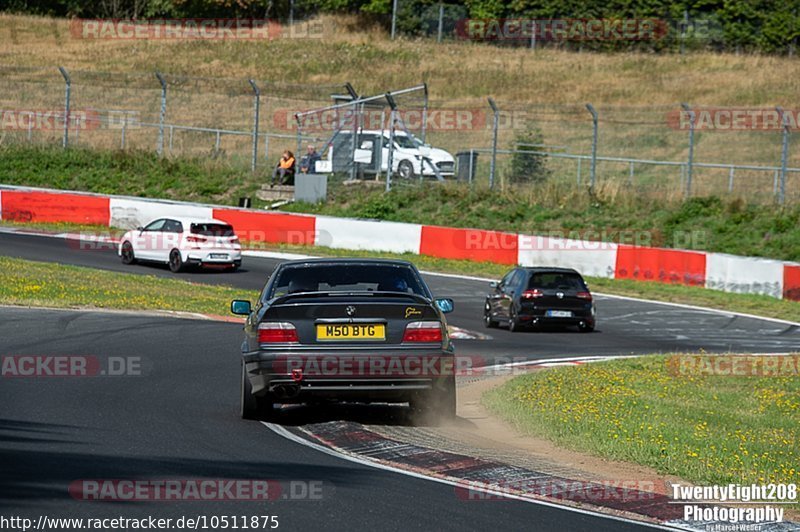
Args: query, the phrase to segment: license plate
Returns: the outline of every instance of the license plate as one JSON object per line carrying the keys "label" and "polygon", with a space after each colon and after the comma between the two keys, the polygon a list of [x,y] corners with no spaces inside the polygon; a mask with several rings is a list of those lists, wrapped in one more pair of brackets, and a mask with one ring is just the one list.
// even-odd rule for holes
{"label": "license plate", "polygon": [[225,254],[213,253],[209,255],[209,258],[214,259],[228,259],[228,254]]}
{"label": "license plate", "polygon": [[545,313],[547,317],[572,317],[572,312],[570,311],[556,310],[549,310]]}
{"label": "license plate", "polygon": [[317,340],[322,341],[355,340],[385,340],[385,325],[381,324],[332,324],[328,325],[317,325]]}

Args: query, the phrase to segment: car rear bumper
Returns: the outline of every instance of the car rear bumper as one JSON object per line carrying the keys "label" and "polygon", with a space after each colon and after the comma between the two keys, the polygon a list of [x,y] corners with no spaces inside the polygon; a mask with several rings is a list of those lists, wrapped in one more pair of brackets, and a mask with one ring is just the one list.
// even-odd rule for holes
{"label": "car rear bumper", "polygon": [[546,311],[538,309],[532,312],[522,312],[518,314],[518,320],[523,323],[532,324],[540,324],[545,325],[549,324],[556,325],[560,324],[567,325],[578,325],[582,323],[590,325],[594,325],[595,319],[594,313],[590,311],[580,310],[571,310],[573,316],[565,317],[546,316]]}
{"label": "car rear bumper", "polygon": [[454,375],[454,357],[452,352],[443,351],[385,352],[366,353],[357,351],[295,351],[287,353],[277,353],[261,351],[245,354],[244,358],[247,375],[251,383],[253,394],[261,396],[271,394],[276,402],[305,402],[311,400],[346,400],[364,402],[405,402],[416,395],[427,392],[434,388],[444,389]]}
{"label": "car rear bumper", "polygon": [[211,267],[218,266],[225,266],[240,265],[242,261],[242,255],[240,250],[223,249],[215,249],[196,250],[190,250],[185,253],[184,262],[194,265]]}

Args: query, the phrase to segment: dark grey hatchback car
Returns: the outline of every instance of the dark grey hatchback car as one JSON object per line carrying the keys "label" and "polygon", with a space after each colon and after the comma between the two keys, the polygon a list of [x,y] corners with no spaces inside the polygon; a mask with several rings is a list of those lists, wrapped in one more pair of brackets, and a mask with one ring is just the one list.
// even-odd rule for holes
{"label": "dark grey hatchback car", "polygon": [[491,283],[492,291],[487,295],[484,308],[484,322],[487,327],[507,326],[510,331],[517,331],[526,326],[552,325],[575,326],[582,332],[590,332],[594,330],[596,322],[596,310],[592,295],[580,273],[573,269],[536,267],[518,267],[507,273],[500,282]]}
{"label": "dark grey hatchback car", "polygon": [[279,265],[268,280],[257,302],[232,301],[232,313],[247,316],[242,347],[241,416],[247,419],[264,419],[270,417],[276,404],[339,401],[368,402],[409,402],[413,409],[442,418],[455,417],[456,399],[453,345],[449,337],[444,314],[453,310],[453,299],[434,299],[416,268],[407,261],[368,259],[310,259],[285,262]]}

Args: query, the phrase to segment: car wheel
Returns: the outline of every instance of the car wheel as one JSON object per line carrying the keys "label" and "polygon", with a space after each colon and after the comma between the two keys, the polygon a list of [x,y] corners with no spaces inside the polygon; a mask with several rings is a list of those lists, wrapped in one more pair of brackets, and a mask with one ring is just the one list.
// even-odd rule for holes
{"label": "car wheel", "polygon": [[578,330],[585,333],[592,332],[594,331],[595,327],[594,323],[582,322],[584,323],[579,324],[578,326]]}
{"label": "car wheel", "polygon": [[510,316],[508,322],[508,330],[511,332],[518,332],[523,328],[517,317],[516,312],[513,307],[510,312]]}
{"label": "car wheel", "polygon": [[406,179],[412,179],[414,176],[414,170],[413,165],[409,160],[404,160],[399,163],[398,168],[398,174],[401,178]]}
{"label": "car wheel", "polygon": [[245,363],[242,363],[241,380],[240,414],[242,419],[251,420],[268,420],[274,415],[274,406],[268,397],[260,397],[252,395],[252,386],[246,373]]}
{"label": "car wheel", "polygon": [[122,244],[121,251],[121,259],[122,263],[127,265],[134,264],[136,261],[132,244],[128,240]]}
{"label": "car wheel", "polygon": [[173,249],[169,256],[169,268],[173,273],[177,273],[181,272],[184,268],[184,264],[180,253],[177,249]]}
{"label": "car wheel", "polygon": [[490,311],[490,305],[487,303],[484,309],[484,314],[483,318],[484,324],[486,328],[495,328],[498,326],[498,322],[492,319]]}

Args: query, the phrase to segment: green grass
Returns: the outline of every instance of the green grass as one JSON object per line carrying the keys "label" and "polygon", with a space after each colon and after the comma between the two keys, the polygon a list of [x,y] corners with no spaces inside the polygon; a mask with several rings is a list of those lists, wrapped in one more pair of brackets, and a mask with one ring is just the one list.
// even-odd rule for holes
{"label": "green grass", "polygon": [[[399,186],[387,195],[381,187],[347,186],[336,180],[330,180],[328,203],[313,205],[300,203],[284,206],[285,211],[521,232],[594,240],[600,239],[642,245],[712,251],[796,261],[800,261],[800,204],[783,207],[751,204],[741,199],[721,199],[717,197],[699,197],[686,201],[649,197],[614,187],[600,187],[595,194],[571,186],[552,184],[502,191],[468,187],[454,183],[417,186]],[[222,162],[199,159],[159,158],[148,152],[99,151],[77,148],[66,151],[56,147],[12,146],[0,147],[0,183],[234,205],[243,196],[253,197],[256,189],[267,180],[263,175],[232,167]],[[264,202],[255,200],[254,207],[262,207]]]}
{"label": "green grass", "polygon": [[229,304],[232,299],[256,299],[259,293],[223,286],[214,286],[174,279],[161,278],[151,275],[126,274],[58,264],[38,262],[0,256],[0,304],[42,307],[75,308],[101,308],[105,309],[181,311],[221,315],[230,315]]}
{"label": "green grass", "polygon": [[594,240],[603,239],[620,243],[712,251],[789,260],[800,260],[800,205],[782,207],[750,204],[740,199],[721,199],[717,197],[699,197],[688,200],[667,201],[618,190],[600,190],[594,195],[572,186],[546,185],[504,192],[478,188],[471,189],[453,184],[431,184],[423,187],[398,187],[387,194],[382,190],[349,186],[331,186],[328,203],[313,205],[300,203],[287,206],[283,210],[330,215],[519,232]]}
{"label": "green grass", "polygon": [[153,152],[98,150],[75,147],[65,150],[53,146],[7,145],[0,149],[0,183],[6,184],[93,192],[97,193],[235,204],[240,196],[250,196],[266,178],[260,174],[253,175],[249,170],[222,162],[203,158],[160,158]]}
{"label": "green grass", "polygon": [[555,368],[519,376],[483,395],[483,404],[493,413],[510,422],[521,432],[550,439],[559,445],[613,459],[634,462],[702,484],[800,483],[800,380],[796,377],[737,377],[676,375],[668,369],[666,356],[652,356],[571,367]]}

